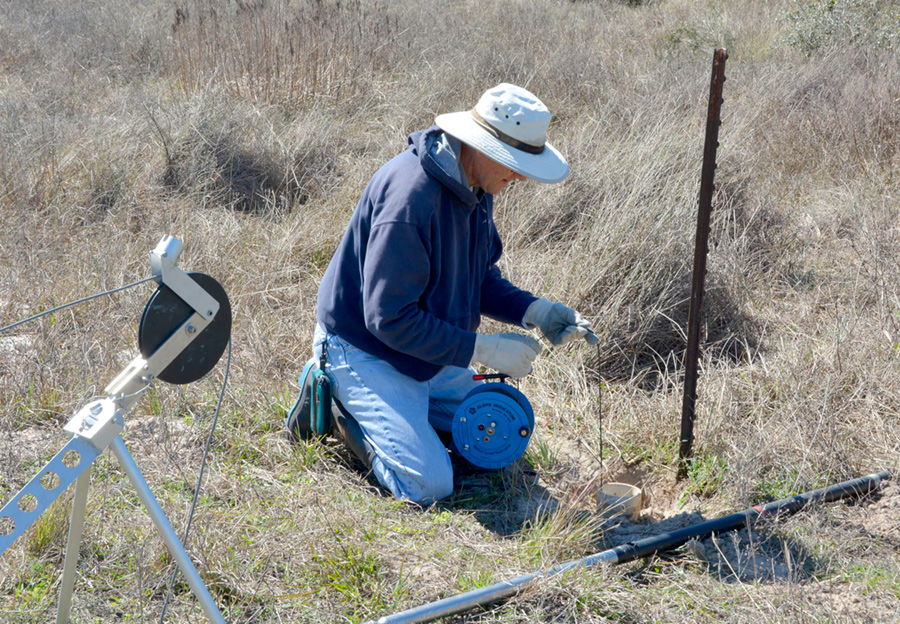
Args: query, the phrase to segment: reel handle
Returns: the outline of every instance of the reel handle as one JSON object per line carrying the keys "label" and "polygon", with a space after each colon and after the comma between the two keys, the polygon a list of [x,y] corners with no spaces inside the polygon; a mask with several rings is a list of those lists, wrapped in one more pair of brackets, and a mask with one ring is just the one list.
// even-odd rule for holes
{"label": "reel handle", "polygon": [[503,382],[511,376],[501,373],[495,373],[493,374],[479,374],[473,375],[472,380],[499,380]]}

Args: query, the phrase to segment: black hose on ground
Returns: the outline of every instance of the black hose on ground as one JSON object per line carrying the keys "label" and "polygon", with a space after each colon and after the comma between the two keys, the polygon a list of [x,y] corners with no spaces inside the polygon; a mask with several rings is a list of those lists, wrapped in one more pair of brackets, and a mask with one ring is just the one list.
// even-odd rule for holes
{"label": "black hose on ground", "polygon": [[549,569],[525,575],[394,614],[366,624],[410,624],[427,622],[498,602],[515,595],[525,586],[539,579],[546,578],[581,567],[603,562],[617,564],[675,549],[693,539],[704,539],[712,535],[750,527],[761,520],[795,513],[811,503],[818,502],[827,503],[846,498],[861,497],[876,490],[882,481],[892,478],[887,470],[834,485],[750,508],[740,512],[659,535],[629,543],[580,559],[561,564]]}

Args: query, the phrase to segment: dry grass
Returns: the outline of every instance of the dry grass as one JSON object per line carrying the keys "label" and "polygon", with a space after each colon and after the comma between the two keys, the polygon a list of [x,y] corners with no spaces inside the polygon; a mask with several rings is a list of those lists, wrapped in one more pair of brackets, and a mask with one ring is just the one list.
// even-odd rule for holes
{"label": "dry grass", "polygon": [[[167,232],[187,243],[180,265],[215,276],[228,291],[234,313],[232,374],[189,551],[229,622],[360,622],[641,537],[883,468],[897,472],[900,434],[900,233],[897,216],[900,199],[900,72],[896,3],[617,1],[340,2],[336,0],[53,2],[5,2],[0,20],[0,324],[147,276],[147,251]],[[436,113],[469,107],[485,88],[503,80],[529,86],[557,113],[551,139],[569,158],[574,173],[561,185],[520,184],[497,200],[497,221],[507,245],[502,267],[519,285],[575,305],[595,323],[602,346],[547,349],[522,387],[536,409],[539,427],[526,461],[494,474],[463,476],[452,498],[425,510],[387,498],[335,441],[289,446],[280,428],[312,335],[316,286],[363,187],[380,164],[404,147],[406,133],[430,125]],[[552,579],[504,605],[454,619],[458,622],[834,622],[895,621],[900,607],[897,523],[900,489],[892,487],[878,500],[822,507],[761,530],[725,535],[674,555]],[[109,381],[136,352],[136,324],[150,290],[145,285],[0,334],[0,499],[5,503],[66,440],[60,428],[77,406]],[[158,621],[173,564],[114,458],[103,454],[95,465],[72,621]],[[188,387],[156,387],[130,416],[124,437],[178,531],[183,525],[223,375],[223,366]],[[705,109],[712,49],[729,47],[707,296],[694,463],[686,480],[675,481],[684,346]],[[70,497],[66,496],[0,559],[0,619],[11,624],[48,621],[55,610]],[[598,478],[640,481],[649,500],[643,522],[616,526],[596,516],[590,493]],[[179,581],[166,621],[204,621],[190,590]]]}

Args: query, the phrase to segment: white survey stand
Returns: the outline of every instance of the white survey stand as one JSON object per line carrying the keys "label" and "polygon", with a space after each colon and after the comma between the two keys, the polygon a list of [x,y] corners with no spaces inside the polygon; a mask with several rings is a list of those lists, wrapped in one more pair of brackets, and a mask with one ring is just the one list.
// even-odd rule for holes
{"label": "white survey stand", "polygon": [[151,268],[156,282],[169,288],[194,311],[150,356],[136,358],[105,388],[103,394],[80,409],[63,428],[73,437],[0,512],[0,520],[8,530],[0,536],[0,555],[39,518],[42,513],[75,481],[75,489],[56,624],[67,624],[70,616],[76,568],[85,515],[91,464],[107,447],[111,448],[137,492],[142,503],[210,622],[224,623],[223,617],[120,435],[125,425],[124,416],[156,379],[214,319],[220,308],[220,303],[175,264],[184,246],[171,236],[164,236],[150,254]]}

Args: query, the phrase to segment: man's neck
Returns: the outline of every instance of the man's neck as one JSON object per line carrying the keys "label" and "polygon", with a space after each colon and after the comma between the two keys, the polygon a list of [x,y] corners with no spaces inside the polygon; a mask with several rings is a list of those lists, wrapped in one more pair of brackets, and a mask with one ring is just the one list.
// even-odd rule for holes
{"label": "man's neck", "polygon": [[477,158],[477,154],[475,150],[466,144],[461,142],[459,157],[460,164],[465,174],[469,186],[473,189],[480,188],[475,177],[477,171],[475,162]]}

